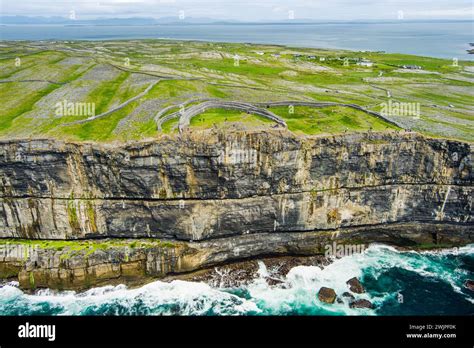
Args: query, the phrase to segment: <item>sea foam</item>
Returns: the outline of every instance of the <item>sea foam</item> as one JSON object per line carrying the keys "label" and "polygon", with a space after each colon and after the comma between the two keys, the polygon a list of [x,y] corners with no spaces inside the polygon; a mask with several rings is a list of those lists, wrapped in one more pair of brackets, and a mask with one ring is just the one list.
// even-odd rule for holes
{"label": "sea foam", "polygon": [[[337,259],[323,268],[316,266],[298,266],[291,269],[282,283],[275,286],[269,285],[266,280],[273,273],[260,261],[258,277],[242,289],[231,289],[215,288],[203,283],[176,280],[171,282],[156,281],[138,288],[129,288],[124,285],[98,287],[84,292],[39,290],[34,294],[23,293],[18,287],[18,283],[8,283],[0,287],[0,314],[7,315],[204,315],[377,315],[380,310],[394,305],[399,293],[416,286],[433,288],[430,284],[447,283],[460,300],[469,306],[473,304],[472,296],[462,285],[469,275],[469,268],[462,263],[474,257],[474,244],[461,248],[432,252],[400,251],[392,247],[383,245],[372,245],[362,253]],[[393,278],[387,291],[376,291],[369,288],[367,293],[356,296],[367,299],[376,305],[376,309],[349,309],[349,300],[341,295],[348,290],[347,281],[355,276],[363,281],[370,280],[374,283],[396,270],[400,270],[428,284],[395,284],[398,280]],[[317,299],[317,292],[323,286],[333,288],[343,302],[330,305],[322,303]]]}

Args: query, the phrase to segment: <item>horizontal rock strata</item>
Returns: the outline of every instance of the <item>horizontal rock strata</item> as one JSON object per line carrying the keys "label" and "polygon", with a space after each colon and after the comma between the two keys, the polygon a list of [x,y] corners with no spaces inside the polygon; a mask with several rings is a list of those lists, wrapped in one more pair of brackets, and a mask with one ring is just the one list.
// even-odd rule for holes
{"label": "horizontal rock strata", "polygon": [[72,239],[116,237],[151,237],[198,241],[221,237],[251,233],[298,232],[417,221],[435,223],[472,224],[473,169],[471,145],[453,141],[429,139],[412,133],[358,134],[315,138],[299,137],[277,132],[210,134],[116,146],[108,145],[63,143],[49,140],[0,142],[0,238]]}
{"label": "horizontal rock strata", "polygon": [[300,137],[281,130],[247,132],[187,132],[176,138],[164,137],[160,139],[130,144],[71,143],[49,140],[16,140],[0,142],[0,278],[17,278],[22,288],[50,287],[60,289],[79,289],[121,281],[141,283],[149,279],[178,275],[221,264],[265,256],[312,255],[324,253],[326,246],[335,242],[354,245],[376,242],[405,246],[441,247],[471,243],[474,239],[472,202],[473,190],[472,144],[431,138],[405,132],[349,134],[334,136]]}

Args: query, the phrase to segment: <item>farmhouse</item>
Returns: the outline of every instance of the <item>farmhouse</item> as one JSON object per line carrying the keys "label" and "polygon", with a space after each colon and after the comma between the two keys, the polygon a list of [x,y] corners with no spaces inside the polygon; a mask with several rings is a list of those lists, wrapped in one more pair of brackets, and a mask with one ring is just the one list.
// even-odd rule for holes
{"label": "farmhouse", "polygon": [[356,64],[360,65],[359,66],[367,67],[371,67],[375,64],[374,63],[368,60],[362,60]]}

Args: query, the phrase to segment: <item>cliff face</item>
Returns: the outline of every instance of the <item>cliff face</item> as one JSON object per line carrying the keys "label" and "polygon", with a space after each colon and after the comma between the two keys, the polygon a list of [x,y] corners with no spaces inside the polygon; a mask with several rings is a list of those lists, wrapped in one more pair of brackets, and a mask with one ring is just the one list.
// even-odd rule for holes
{"label": "cliff face", "polygon": [[423,224],[451,224],[470,229],[473,221],[472,203],[473,189],[472,146],[468,144],[453,141],[429,139],[412,133],[356,134],[329,137],[307,138],[276,132],[233,133],[188,135],[181,138],[114,146],[109,145],[64,143],[51,140],[12,141],[0,143],[0,238],[71,239],[118,237],[123,238],[169,238],[187,241],[197,241],[255,233],[279,233],[330,230],[412,222]]}
{"label": "cliff face", "polygon": [[412,133],[359,134],[311,138],[276,132],[245,132],[188,134],[178,139],[166,139],[121,146],[65,143],[49,140],[14,141],[0,143],[0,239],[0,278],[17,277],[22,288],[82,289],[107,283],[122,282],[143,282],[147,279],[188,272],[228,262],[266,255],[310,255],[325,252],[325,247],[333,243],[351,245],[381,242],[410,246],[421,245],[456,245],[474,241],[472,202],[473,188],[472,148],[470,144],[425,138]]}

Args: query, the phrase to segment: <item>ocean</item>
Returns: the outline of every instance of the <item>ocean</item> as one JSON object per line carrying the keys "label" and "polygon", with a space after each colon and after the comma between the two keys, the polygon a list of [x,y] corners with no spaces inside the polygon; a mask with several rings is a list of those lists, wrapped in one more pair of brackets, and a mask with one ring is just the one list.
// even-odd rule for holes
{"label": "ocean", "polygon": [[465,51],[470,48],[469,43],[474,42],[474,21],[415,22],[408,21],[373,23],[326,23],[304,24],[220,24],[205,25],[201,24],[140,26],[97,26],[87,25],[75,26],[53,25],[0,25],[0,40],[108,40],[131,39],[161,39],[198,40],[222,42],[241,42],[285,45],[295,47],[310,47],[317,48],[380,51],[391,53],[401,53],[460,60],[474,60],[474,56]]}
{"label": "ocean", "polygon": [[[256,316],[261,315],[314,315],[327,316],[362,315],[474,315],[474,293],[462,286],[467,279],[472,279],[474,272],[474,244],[465,247],[446,250],[421,252],[401,251],[387,245],[372,245],[363,252],[335,260],[323,269],[315,266],[299,266],[290,270],[283,285],[269,286],[264,277],[269,270],[260,262],[259,276],[248,285],[237,288],[214,288],[206,284],[176,280],[169,283],[158,281],[131,290],[124,285],[95,288],[84,292],[39,290],[34,294],[23,293],[14,282],[3,285],[0,289],[0,314],[6,315],[167,315],[219,316],[228,315]],[[340,295],[347,290],[346,280],[358,276],[368,292],[358,296],[369,300],[375,305],[375,309],[350,309],[346,297],[343,303],[323,304],[317,298],[317,291],[323,286],[332,288]]]}

